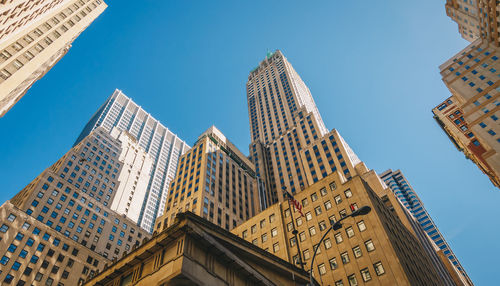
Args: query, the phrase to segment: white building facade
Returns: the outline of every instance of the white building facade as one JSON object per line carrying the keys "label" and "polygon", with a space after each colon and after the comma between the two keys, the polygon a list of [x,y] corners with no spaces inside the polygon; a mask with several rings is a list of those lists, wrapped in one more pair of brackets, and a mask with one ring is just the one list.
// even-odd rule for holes
{"label": "white building facade", "polygon": [[[164,210],[170,184],[175,175],[179,158],[183,154],[190,148],[186,143],[119,90],[115,90],[112,94],[93,116],[87,124],[75,143],[75,145],[94,129],[101,126],[109,132],[127,131],[128,135],[135,140],[134,152],[144,152],[150,158],[145,158],[122,154],[134,167],[129,168],[136,175],[123,174],[121,183],[125,187],[120,191],[125,197],[114,204],[114,208],[117,212],[125,214],[131,218],[136,216],[138,225],[152,233],[156,218],[162,214]],[[138,202],[142,203],[140,211],[136,211]],[[146,179],[147,185],[143,186]],[[130,189],[135,186],[135,190]],[[125,206],[130,203],[130,207]],[[124,212],[127,207],[128,211]]]}

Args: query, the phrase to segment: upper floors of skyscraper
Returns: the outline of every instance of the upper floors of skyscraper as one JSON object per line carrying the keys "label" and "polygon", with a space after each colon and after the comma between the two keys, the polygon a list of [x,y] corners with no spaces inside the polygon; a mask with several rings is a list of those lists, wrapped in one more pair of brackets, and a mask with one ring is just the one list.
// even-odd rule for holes
{"label": "upper floors of skyscraper", "polygon": [[276,52],[268,54],[266,58],[250,73],[247,84],[247,96],[250,125],[251,138],[252,142],[258,141],[268,144],[277,139],[293,128],[298,122],[298,113],[302,109],[313,114],[312,118],[315,122],[314,126],[315,130],[320,136],[326,133],[327,131],[313,98],[308,88],[291,65],[278,49]]}
{"label": "upper floors of skyscraper", "polygon": [[140,226],[152,233],[155,221],[158,216],[162,215],[168,193],[169,186],[175,175],[180,156],[186,152],[190,147],[182,140],[120,90],[115,90],[112,94],[90,119],[79,136],[75,143],[76,144],[96,128],[101,127],[110,132],[114,129],[121,131],[125,131],[133,137],[140,148],[144,150],[151,157],[153,164],[149,173],[149,179],[145,195],[139,217]]}

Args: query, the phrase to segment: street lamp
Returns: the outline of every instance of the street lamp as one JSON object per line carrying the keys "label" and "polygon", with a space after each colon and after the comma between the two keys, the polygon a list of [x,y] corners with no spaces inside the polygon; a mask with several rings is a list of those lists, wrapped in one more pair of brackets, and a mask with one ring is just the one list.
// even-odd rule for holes
{"label": "street lamp", "polygon": [[317,245],[317,246],[314,250],[314,252],[311,263],[309,276],[310,280],[310,286],[316,285],[313,282],[313,265],[317,250],[320,246],[322,242],[330,231],[333,230],[337,230],[341,228],[342,226],[341,221],[345,219],[350,217],[354,217],[367,214],[371,211],[371,207],[367,206],[364,206],[354,211],[349,215],[346,216],[342,218],[333,224],[323,236]]}

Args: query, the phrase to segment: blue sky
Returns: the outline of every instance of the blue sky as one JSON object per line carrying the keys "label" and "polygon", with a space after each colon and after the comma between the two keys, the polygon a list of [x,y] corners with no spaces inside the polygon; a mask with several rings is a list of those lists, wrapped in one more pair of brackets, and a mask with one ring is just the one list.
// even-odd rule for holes
{"label": "blue sky", "polygon": [[500,193],[471,161],[458,152],[433,119],[431,109],[450,95],[440,78],[438,66],[468,44],[460,37],[457,27],[445,14],[444,0],[399,1],[395,0],[371,1],[155,1],[107,0],[109,7],[74,43],[68,54],[17,103],[0,121],[0,146],[2,162],[0,166],[0,202],[9,199],[68,150],[87,121],[116,87],[120,89],[191,145],[199,134],[213,123],[247,155],[250,141],[245,89],[248,74],[265,56],[268,50],[280,49],[310,88],[327,127],[337,129],[367,166],[380,173],[388,168],[401,169],[423,201],[427,209],[476,285],[493,285],[498,264],[500,227],[498,222]]}

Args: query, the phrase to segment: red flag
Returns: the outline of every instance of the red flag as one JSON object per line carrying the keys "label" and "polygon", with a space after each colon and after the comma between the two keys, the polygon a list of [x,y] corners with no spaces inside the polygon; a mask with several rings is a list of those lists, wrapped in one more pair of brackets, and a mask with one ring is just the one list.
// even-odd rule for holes
{"label": "red flag", "polygon": [[304,215],[302,212],[302,206],[299,201],[294,198],[289,192],[285,190],[285,192],[287,196],[289,201],[293,204],[295,209],[299,212],[301,216],[305,216]]}

